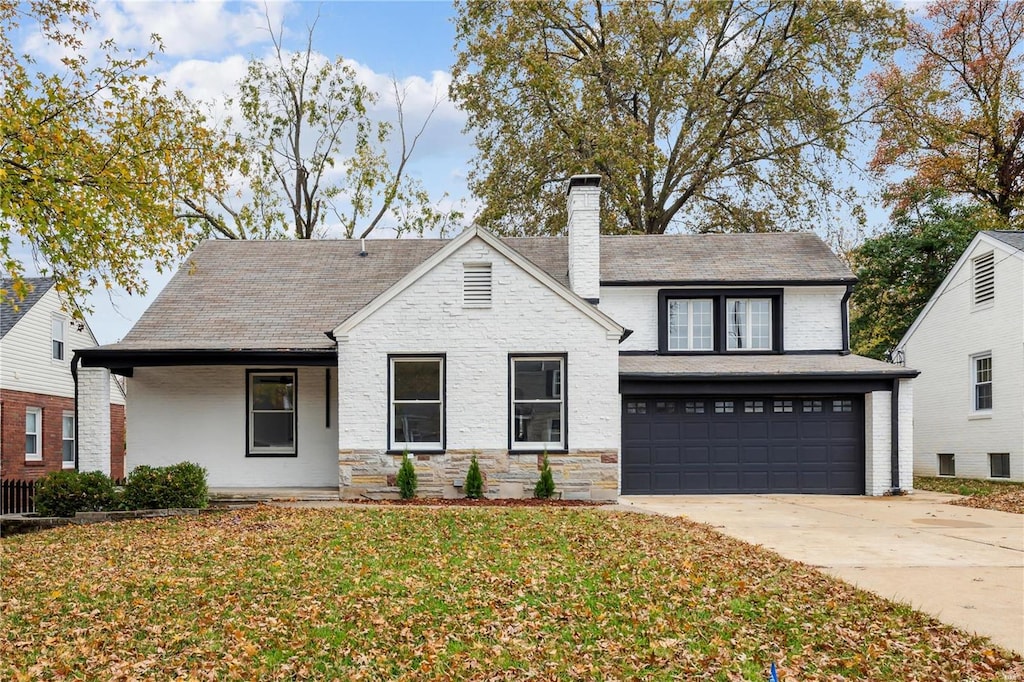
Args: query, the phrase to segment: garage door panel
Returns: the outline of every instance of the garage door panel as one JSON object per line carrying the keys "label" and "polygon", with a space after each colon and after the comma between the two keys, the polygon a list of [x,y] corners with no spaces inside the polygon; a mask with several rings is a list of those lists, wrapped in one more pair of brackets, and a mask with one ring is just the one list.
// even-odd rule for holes
{"label": "garage door panel", "polygon": [[622,488],[624,493],[720,493],[743,492],[863,493],[864,465],[864,444],[863,401],[859,395],[815,398],[761,397],[690,398],[674,396],[651,398],[629,398],[623,409],[623,459]]}

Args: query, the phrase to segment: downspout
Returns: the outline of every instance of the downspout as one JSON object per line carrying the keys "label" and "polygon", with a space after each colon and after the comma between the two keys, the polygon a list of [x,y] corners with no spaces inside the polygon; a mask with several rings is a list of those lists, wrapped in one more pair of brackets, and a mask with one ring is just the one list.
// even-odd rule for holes
{"label": "downspout", "polygon": [[894,379],[891,394],[891,483],[890,494],[896,495],[901,494],[900,485],[899,452],[899,392],[900,378]]}
{"label": "downspout", "polygon": [[71,374],[73,379],[74,389],[74,456],[75,470],[79,471],[79,394],[78,369],[81,357],[77,351],[75,351],[73,357],[71,365]]}
{"label": "downspout", "polygon": [[842,299],[841,304],[842,349],[840,355],[846,355],[850,354],[849,321],[849,317],[848,302],[852,295],[855,286],[851,283],[846,285],[846,291]]}

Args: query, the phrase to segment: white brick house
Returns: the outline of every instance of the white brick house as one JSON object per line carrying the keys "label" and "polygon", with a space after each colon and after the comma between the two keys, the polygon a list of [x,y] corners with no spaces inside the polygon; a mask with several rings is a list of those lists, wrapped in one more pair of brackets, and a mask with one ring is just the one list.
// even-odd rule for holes
{"label": "white brick house", "polygon": [[530,495],[542,453],[549,453],[557,485],[566,497],[607,500],[628,493],[719,492],[883,493],[910,485],[910,370],[849,355],[846,309],[853,276],[816,236],[806,234],[601,237],[598,233],[600,192],[596,175],[570,180],[567,237],[500,238],[475,227],[450,240],[423,239],[356,241],[204,242],[121,343],[82,351],[82,363],[128,375],[128,466],[195,460],[207,468],[212,486],[338,486],[341,497],[395,495],[394,477],[405,452],[414,455],[423,495],[456,496],[472,455],[479,457],[491,497]]}
{"label": "white brick house", "polygon": [[914,408],[914,472],[920,475],[940,475],[1024,481],[1024,231],[987,231],[978,233],[897,346],[898,355],[922,373],[917,380]]}

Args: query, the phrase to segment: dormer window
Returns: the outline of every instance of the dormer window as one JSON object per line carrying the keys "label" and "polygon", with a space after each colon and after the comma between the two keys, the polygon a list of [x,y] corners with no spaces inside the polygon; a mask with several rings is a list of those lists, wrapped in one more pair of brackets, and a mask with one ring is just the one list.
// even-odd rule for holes
{"label": "dormer window", "polygon": [[973,259],[974,306],[978,306],[990,303],[994,300],[994,252],[990,251]]}
{"label": "dormer window", "polygon": [[755,289],[751,290],[666,290],[659,292],[659,353],[769,353],[782,351],[782,291],[778,289]]}

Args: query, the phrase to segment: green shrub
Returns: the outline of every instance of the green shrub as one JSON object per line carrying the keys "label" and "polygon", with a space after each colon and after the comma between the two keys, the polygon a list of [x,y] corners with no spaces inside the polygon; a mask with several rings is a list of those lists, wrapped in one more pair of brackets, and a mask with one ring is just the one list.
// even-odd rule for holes
{"label": "green shrub", "polygon": [[397,485],[402,499],[412,499],[415,495],[418,484],[416,471],[408,452],[403,453],[402,463],[397,475]]}
{"label": "green shrub", "polygon": [[113,482],[107,475],[99,471],[79,473],[79,480],[81,488],[81,506],[79,511],[111,511],[120,508],[120,496],[115,489]]}
{"label": "green shrub", "polygon": [[208,494],[205,469],[191,462],[184,462],[166,467],[153,467],[142,465],[132,470],[127,479],[124,492],[124,501],[127,509],[202,508],[208,505]]}
{"label": "green shrub", "polygon": [[464,484],[464,490],[467,498],[474,499],[480,499],[483,495],[483,479],[476,456],[473,454]]}
{"label": "green shrub", "polygon": [[119,500],[112,481],[107,475],[98,471],[80,473],[74,470],[62,470],[49,473],[35,483],[35,511],[42,516],[73,517],[78,511],[109,511],[119,508]]}
{"label": "green shrub", "polygon": [[72,517],[80,509],[82,493],[78,472],[73,470],[62,470],[48,473],[36,482],[34,497],[36,512],[42,516]]}
{"label": "green shrub", "polygon": [[535,498],[546,499],[551,498],[555,490],[555,484],[546,451],[543,456],[542,465],[539,479],[535,485],[534,494]]}

